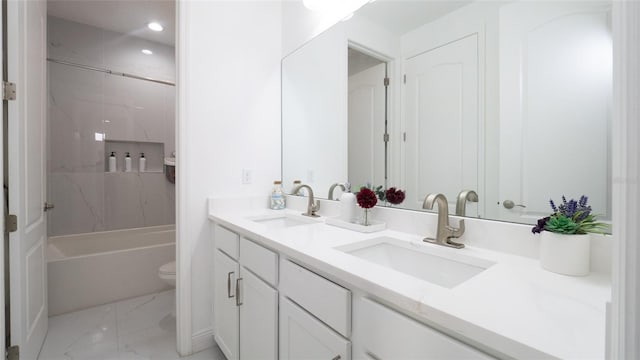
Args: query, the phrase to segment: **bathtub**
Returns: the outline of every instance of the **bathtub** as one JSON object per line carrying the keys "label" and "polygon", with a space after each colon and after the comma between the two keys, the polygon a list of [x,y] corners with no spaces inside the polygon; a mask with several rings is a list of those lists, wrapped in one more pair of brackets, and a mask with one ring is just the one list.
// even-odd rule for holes
{"label": "bathtub", "polygon": [[170,287],[158,278],[157,272],[160,266],[175,259],[175,225],[167,225],[141,228],[51,237],[48,240],[47,256],[48,264],[48,306],[49,316],[61,314],[169,289]]}

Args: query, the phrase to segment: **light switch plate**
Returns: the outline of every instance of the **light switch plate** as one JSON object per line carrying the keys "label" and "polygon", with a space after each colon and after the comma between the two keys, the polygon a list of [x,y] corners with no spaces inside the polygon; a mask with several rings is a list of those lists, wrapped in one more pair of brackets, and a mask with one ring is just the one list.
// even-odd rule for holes
{"label": "light switch plate", "polygon": [[242,169],[242,184],[251,184],[252,182],[252,170],[250,169]]}

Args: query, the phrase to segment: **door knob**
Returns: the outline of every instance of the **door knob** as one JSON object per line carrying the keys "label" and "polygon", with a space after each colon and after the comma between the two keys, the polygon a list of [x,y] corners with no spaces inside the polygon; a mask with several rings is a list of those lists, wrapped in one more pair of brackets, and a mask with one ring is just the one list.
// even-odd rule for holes
{"label": "door knob", "polygon": [[502,202],[504,203],[503,204],[504,208],[509,209],[511,209],[515,207],[515,206],[519,207],[526,208],[526,206],[522,204],[516,204],[511,200],[506,200]]}
{"label": "door knob", "polygon": [[51,203],[45,202],[44,205],[44,209],[43,209],[45,212],[50,210],[54,208],[55,206],[55,205]]}

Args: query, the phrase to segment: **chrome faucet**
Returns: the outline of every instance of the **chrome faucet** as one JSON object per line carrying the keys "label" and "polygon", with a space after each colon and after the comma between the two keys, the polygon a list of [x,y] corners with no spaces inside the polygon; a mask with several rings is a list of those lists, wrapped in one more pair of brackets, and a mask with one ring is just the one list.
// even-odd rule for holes
{"label": "chrome faucet", "polygon": [[300,189],[304,188],[308,189],[308,201],[307,212],[301,215],[312,217],[320,217],[316,213],[320,207],[320,202],[316,200],[314,205],[314,196],[312,188],[309,185],[303,184],[298,186],[297,186],[292,190],[292,194],[297,195]]}
{"label": "chrome faucet", "polygon": [[347,192],[350,187],[348,183],[345,184],[341,183],[334,183],[330,188],[328,194],[328,200],[333,200],[333,198],[334,192],[336,187],[340,187],[343,192]]}
{"label": "chrome faucet", "polygon": [[456,210],[455,214],[458,216],[465,216],[466,210],[466,205],[467,201],[472,202],[478,202],[478,196],[476,192],[472,190],[462,190],[458,195],[456,205]]}
{"label": "chrome faucet", "polygon": [[463,248],[464,244],[453,242],[450,238],[457,238],[463,235],[464,231],[465,231],[464,220],[460,220],[459,224],[459,228],[454,228],[449,225],[448,210],[448,203],[446,198],[443,194],[437,193],[439,194],[428,194],[423,203],[423,209],[432,209],[435,202],[437,202],[438,206],[438,214],[436,238],[424,238],[423,241],[445,246],[456,248]]}

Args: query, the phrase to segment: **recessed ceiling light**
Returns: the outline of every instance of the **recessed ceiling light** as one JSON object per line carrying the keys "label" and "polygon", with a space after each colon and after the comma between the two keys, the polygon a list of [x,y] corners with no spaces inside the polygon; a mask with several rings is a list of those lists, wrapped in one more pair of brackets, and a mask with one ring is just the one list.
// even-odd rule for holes
{"label": "recessed ceiling light", "polygon": [[143,49],[141,52],[146,55],[152,55],[153,53],[152,51],[147,49]]}
{"label": "recessed ceiling light", "polygon": [[151,22],[147,24],[148,28],[154,31],[155,31],[159,32],[164,30],[163,26],[156,22]]}

